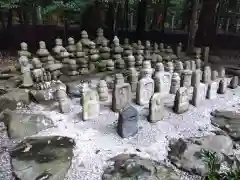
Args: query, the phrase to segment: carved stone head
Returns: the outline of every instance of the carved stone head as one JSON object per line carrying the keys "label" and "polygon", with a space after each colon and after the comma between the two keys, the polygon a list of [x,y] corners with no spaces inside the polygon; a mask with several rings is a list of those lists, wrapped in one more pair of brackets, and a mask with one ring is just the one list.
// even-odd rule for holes
{"label": "carved stone head", "polygon": [[68,37],[68,44],[70,45],[74,45],[75,43],[75,42],[74,38],[70,37],[69,39]]}
{"label": "carved stone head", "polygon": [[57,46],[62,46],[62,39],[58,38],[55,40],[56,47]]}
{"label": "carved stone head", "polygon": [[84,39],[88,39],[88,35],[87,31],[83,30],[81,33],[81,38]]}
{"label": "carved stone head", "polygon": [[20,44],[21,50],[23,50],[27,51],[28,50],[28,46],[27,43],[23,42]]}
{"label": "carved stone head", "polygon": [[39,44],[40,49],[46,49],[46,43],[44,41],[40,41]]}

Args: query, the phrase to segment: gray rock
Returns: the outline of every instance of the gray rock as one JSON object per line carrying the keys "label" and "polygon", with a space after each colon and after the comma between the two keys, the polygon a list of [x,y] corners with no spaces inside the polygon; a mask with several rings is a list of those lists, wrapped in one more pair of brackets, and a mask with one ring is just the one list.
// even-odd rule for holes
{"label": "gray rock", "polygon": [[43,90],[31,90],[30,93],[31,98],[37,102],[37,103],[42,104],[53,102],[55,99],[54,95],[55,91],[56,90],[50,89],[45,89]]}
{"label": "gray rock", "polygon": [[83,83],[84,82],[78,81],[73,81],[75,82],[66,83],[67,87],[67,91],[70,95],[75,96],[79,96],[77,97],[81,96],[81,87]]}
{"label": "gray rock", "polygon": [[75,143],[71,138],[58,136],[51,136],[49,137],[38,137],[28,138],[23,141],[11,150],[11,153],[13,171],[14,175],[20,180],[41,180],[45,179],[50,180],[64,180],[66,174],[71,164],[71,160],[73,156],[72,150]]}
{"label": "gray rock", "polygon": [[224,78],[219,81],[218,93],[221,94],[225,94],[227,90],[227,80]]}
{"label": "gray rock", "polygon": [[231,77],[233,78],[231,79],[229,87],[232,89],[234,89],[238,87],[238,76],[233,76],[235,77]]}
{"label": "gray rock", "polygon": [[180,179],[179,175],[175,172],[173,168],[165,165],[161,162],[154,161],[149,159],[145,159],[140,157],[133,154],[121,154],[117,156],[111,159],[111,160],[115,162],[114,167],[110,167],[105,170],[102,177],[102,180],[155,180],[178,180]]}
{"label": "gray rock", "polygon": [[227,155],[231,155],[233,150],[233,143],[231,139],[227,136],[219,135],[208,135],[210,136],[199,137],[195,137],[187,139],[182,139],[174,140],[170,141],[170,145],[169,146],[171,150],[169,152],[168,156],[171,162],[179,168],[191,173],[192,174],[197,174],[202,176],[206,174],[208,172],[208,168],[202,158],[201,153],[202,150],[209,150],[215,152],[216,152],[220,159],[220,161],[223,161],[223,154]]}
{"label": "gray rock", "polygon": [[186,87],[180,87],[177,91],[177,92],[175,96],[173,110],[175,113],[180,114],[185,112],[188,111],[189,107],[189,103],[188,90]]}
{"label": "gray rock", "polygon": [[50,128],[54,126],[52,120],[42,114],[38,114],[22,113],[14,111],[6,110],[3,113],[3,117],[2,119],[4,123],[7,128],[8,134],[10,138],[15,139],[22,139],[25,137],[37,134],[39,132],[48,128]]}
{"label": "gray rock", "polygon": [[13,89],[9,91],[8,92],[8,93],[3,94],[5,95],[0,96],[0,112],[6,109],[15,110],[17,106],[18,103],[26,104],[26,105],[30,104],[29,92],[27,90],[21,89]]}
{"label": "gray rock", "polygon": [[120,112],[118,122],[117,131],[119,135],[123,138],[128,138],[126,137],[134,136],[138,131],[138,126],[139,114],[137,110],[132,106],[127,106]]}
{"label": "gray rock", "polygon": [[232,111],[220,110],[216,110],[211,113],[212,117],[213,116],[211,119],[212,124],[213,124],[223,130],[228,133],[228,134],[233,140],[238,141],[240,140],[240,112]]}
{"label": "gray rock", "polygon": [[221,62],[222,59],[218,56],[216,56],[210,55],[209,58],[209,62],[214,63],[212,64],[217,64]]}

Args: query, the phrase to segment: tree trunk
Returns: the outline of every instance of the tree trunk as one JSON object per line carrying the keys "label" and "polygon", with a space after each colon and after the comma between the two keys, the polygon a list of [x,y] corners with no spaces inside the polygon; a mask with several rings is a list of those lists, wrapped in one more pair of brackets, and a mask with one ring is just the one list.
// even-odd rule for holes
{"label": "tree trunk", "polygon": [[29,24],[29,21],[27,13],[24,11],[23,14],[23,22],[25,25]]}
{"label": "tree trunk", "polygon": [[167,12],[170,1],[168,0],[164,0],[164,11],[163,16],[162,20],[163,18],[162,23],[161,25],[163,26],[161,28],[162,30],[163,33],[165,29],[164,26],[167,16]]}
{"label": "tree trunk", "polygon": [[137,39],[142,39],[144,34],[146,23],[147,7],[147,0],[141,0],[141,2],[140,0],[138,4],[137,17],[137,26],[136,31]]}
{"label": "tree trunk", "polygon": [[16,10],[18,11],[17,12],[19,19],[19,23],[22,24],[23,24],[22,12],[20,8]]}
{"label": "tree trunk", "polygon": [[4,15],[2,11],[0,11],[0,20],[2,25],[2,29],[3,29],[7,26],[5,26]]}
{"label": "tree trunk", "polygon": [[107,11],[106,22],[107,28],[109,33],[107,34],[111,34],[111,37],[114,33],[113,31],[115,30],[113,29],[114,23],[114,16],[113,18],[114,10],[114,5],[111,1],[111,3],[109,3],[109,6]]}
{"label": "tree trunk", "polygon": [[125,12],[124,16],[125,22],[125,27],[128,32],[129,28],[129,0],[125,0],[125,5],[124,10],[125,8],[124,12]]}
{"label": "tree trunk", "polygon": [[68,18],[64,18],[64,37],[65,45],[67,45],[68,39],[67,41],[68,35],[69,25],[67,19]]}
{"label": "tree trunk", "polygon": [[43,24],[42,11],[42,7],[41,6],[37,6],[36,9],[36,16],[37,24]]}
{"label": "tree trunk", "polygon": [[199,19],[199,26],[196,35],[196,45],[201,46],[211,46],[214,41],[214,39],[216,35],[216,10],[218,2],[218,0],[203,0],[203,3]]}
{"label": "tree trunk", "polygon": [[12,26],[12,22],[13,18],[12,9],[9,9],[8,16],[8,21],[7,28],[13,27]]}
{"label": "tree trunk", "polygon": [[198,24],[197,25],[198,15],[198,0],[192,0],[191,3],[192,3],[191,6],[192,11],[191,12],[191,18],[189,27],[188,42],[188,47],[187,51],[188,53],[192,53],[194,48],[194,44],[196,32]]}

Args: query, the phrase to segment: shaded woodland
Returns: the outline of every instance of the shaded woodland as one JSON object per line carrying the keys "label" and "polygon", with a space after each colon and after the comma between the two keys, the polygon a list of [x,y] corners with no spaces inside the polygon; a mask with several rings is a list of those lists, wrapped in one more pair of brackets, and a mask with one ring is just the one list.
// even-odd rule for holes
{"label": "shaded woodland", "polygon": [[115,34],[121,38],[126,36],[132,40],[145,39],[160,41],[166,41],[171,44],[177,41],[182,41],[190,52],[194,45],[214,46],[219,45],[219,41],[224,44],[225,40],[234,39],[231,46],[235,47],[238,42],[240,19],[240,3],[236,0],[140,0],[64,0],[60,1],[46,0],[2,0],[0,3],[1,10],[0,11],[1,29],[0,33],[1,49],[9,49],[18,47],[19,42],[25,41],[33,45],[36,41],[45,40],[50,45],[54,38],[61,37],[66,41],[67,37],[72,36],[76,38],[80,38],[80,31],[84,29],[88,31],[90,37],[94,37],[97,27],[104,28],[105,36],[111,40]]}

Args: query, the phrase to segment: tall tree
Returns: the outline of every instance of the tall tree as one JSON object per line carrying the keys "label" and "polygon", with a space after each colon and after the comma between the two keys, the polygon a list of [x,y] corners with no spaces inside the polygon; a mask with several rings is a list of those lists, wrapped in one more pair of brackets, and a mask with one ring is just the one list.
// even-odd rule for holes
{"label": "tall tree", "polygon": [[136,31],[137,39],[141,39],[143,37],[145,29],[146,23],[147,7],[147,0],[142,0],[138,2],[137,15],[137,26]]}
{"label": "tall tree", "polygon": [[218,0],[203,0],[199,20],[199,24],[198,29],[196,35],[196,45],[201,46],[201,45],[208,46],[212,45],[213,41],[214,43],[214,38],[216,34],[216,20],[217,12],[216,14],[217,8]]}

